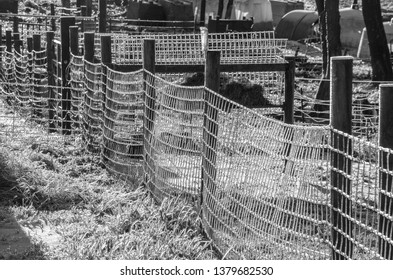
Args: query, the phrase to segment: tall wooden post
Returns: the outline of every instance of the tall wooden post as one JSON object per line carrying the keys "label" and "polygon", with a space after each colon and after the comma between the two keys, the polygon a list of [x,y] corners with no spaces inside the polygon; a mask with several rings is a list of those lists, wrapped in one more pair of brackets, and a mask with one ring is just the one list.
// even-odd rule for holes
{"label": "tall wooden post", "polygon": [[[216,187],[215,182],[217,174],[216,160],[218,155],[216,153],[217,149],[218,121],[218,109],[217,95],[212,94],[212,93],[206,89],[204,99],[204,113],[203,136],[202,161],[202,179],[200,201],[199,203],[202,209],[202,216],[205,211],[206,202],[204,199],[207,188],[210,192],[214,192]],[[220,85],[220,51],[207,51],[206,55],[205,74],[205,87],[218,94]],[[213,230],[205,225],[205,230],[210,238],[213,234]]]}
{"label": "tall wooden post", "polygon": [[51,29],[52,31],[56,31],[56,21],[54,17],[55,15],[55,7],[54,3],[51,3],[50,6],[50,13],[52,17],[51,20]]}
{"label": "tall wooden post", "polygon": [[101,38],[101,61],[103,65],[102,68],[102,87],[103,97],[102,95],[104,117],[103,138],[103,153],[104,157],[102,159],[105,164],[107,163],[106,157],[110,156],[111,151],[108,147],[108,139],[113,139],[113,121],[111,117],[110,118],[111,111],[107,110],[108,106],[112,106],[112,100],[107,98],[108,92],[107,88],[108,84],[107,74],[108,68],[112,62],[111,43],[111,35],[102,35]]}
{"label": "tall wooden post", "polygon": [[347,217],[351,217],[352,211],[352,203],[348,198],[351,194],[351,181],[348,177],[350,176],[352,163],[350,157],[352,154],[352,141],[341,133],[352,134],[352,80],[353,58],[346,56],[341,57],[331,57],[331,92],[330,123],[333,129],[343,132],[339,133],[332,130],[331,145],[333,149],[331,156],[331,163],[332,167],[331,176],[331,200],[332,210],[331,214],[332,224],[332,256],[335,260],[352,258],[353,250],[353,244],[351,240],[353,235],[352,230],[353,226],[351,221]]}
{"label": "tall wooden post", "polygon": [[13,36],[14,44],[14,48],[16,52],[20,54],[21,52],[21,44],[22,46],[20,39],[20,34],[18,33],[14,33]]}
{"label": "tall wooden post", "polygon": [[[41,48],[41,35],[39,34],[33,34],[33,51],[34,51],[33,55],[32,66],[34,66],[38,69],[42,64],[43,62],[42,57],[43,59],[41,52],[40,54]],[[33,72],[33,85],[34,83],[33,92],[33,96],[38,98],[36,99],[38,100],[42,97],[38,95],[40,94],[39,85],[41,78],[41,74],[34,71]],[[40,117],[42,116],[42,110],[39,108],[34,104],[34,114]],[[39,101],[36,103],[40,103]]]}
{"label": "tall wooden post", "polygon": [[291,56],[288,56],[284,58],[287,60],[288,66],[288,67],[285,72],[285,94],[284,109],[283,107],[284,113],[284,122],[288,124],[293,124],[294,122],[294,102],[295,80],[295,57]]}
{"label": "tall wooden post", "polygon": [[[393,102],[393,84],[387,85],[380,85],[380,94],[379,129],[379,146],[393,150],[393,116],[392,112]],[[379,198],[379,210],[386,215],[392,217],[393,215],[393,199],[392,195],[393,175],[387,173],[393,171],[393,154],[385,150],[380,150],[379,155],[379,179],[380,177],[379,184],[380,189]],[[393,245],[386,240],[387,239],[393,240],[393,224],[392,220],[381,214],[379,214],[379,225],[378,230],[383,237],[378,237],[378,251],[381,256],[386,259],[393,260]]]}
{"label": "tall wooden post", "polygon": [[[155,165],[153,161],[152,154],[153,149],[151,148],[153,138],[154,128],[156,100],[155,81],[153,76],[149,75],[146,71],[155,74],[155,40],[145,39],[143,47],[143,67],[145,71],[143,74],[144,105],[145,104],[144,108],[143,129],[144,136],[143,139],[143,153],[145,161],[145,169],[150,177],[150,182],[147,186],[153,194],[158,200],[162,200],[162,193],[156,188],[155,173]],[[148,178],[144,178],[146,184]]]}
{"label": "tall wooden post", "polygon": [[2,26],[0,23],[0,46],[4,45],[3,44],[3,40],[2,37],[3,33],[2,30]]}
{"label": "tall wooden post", "polygon": [[6,51],[10,53],[11,51],[12,53],[12,31],[10,30],[6,30]]}
{"label": "tall wooden post", "polygon": [[106,31],[107,12],[107,0],[99,0],[99,33],[105,33]]}
{"label": "tall wooden post", "polygon": [[86,0],[87,13],[87,17],[88,15],[89,17],[92,16],[92,0]]}
{"label": "tall wooden post", "polygon": [[54,57],[54,46],[53,42],[54,38],[54,33],[53,31],[50,31],[46,32],[46,49],[47,63],[48,85],[48,110],[49,132],[51,133],[56,131],[56,126],[54,122],[55,110],[55,93],[54,88],[56,84],[55,82],[54,73],[53,63]]}
{"label": "tall wooden post", "polygon": [[79,37],[78,27],[76,26],[70,26],[69,30],[70,34],[69,32],[70,48],[70,50],[73,55],[79,55]]}
{"label": "tall wooden post", "polygon": [[84,58],[85,60],[90,62],[94,62],[94,37],[95,33],[93,32],[85,32],[84,35]]}
{"label": "tall wooden post", "polygon": [[13,33],[19,33],[19,18],[16,16],[14,16],[13,19]]}
{"label": "tall wooden post", "polygon": [[[83,5],[85,6],[81,6],[81,15],[82,17],[86,17],[87,15],[87,6]],[[87,23],[88,22],[84,19],[82,19],[81,22],[81,32],[85,32]]]}
{"label": "tall wooden post", "polygon": [[[70,26],[69,31],[70,50],[72,55],[78,56],[79,54],[79,37],[78,26]],[[73,100],[75,96],[71,91],[72,89],[70,88],[71,106],[72,104],[71,109],[72,121],[74,125],[74,127],[79,127],[78,108],[79,107],[75,106]],[[78,96],[75,98],[79,98],[79,96]]]}
{"label": "tall wooden post", "polygon": [[71,134],[71,118],[70,114],[71,106],[71,94],[70,89],[68,86],[68,81],[67,68],[69,64],[70,60],[70,44],[69,37],[70,39],[69,30],[70,26],[75,26],[75,17],[66,16],[68,17],[62,17],[60,22],[61,22],[60,26],[61,30],[61,65],[62,91],[62,99],[61,103],[62,111],[62,133],[67,135]]}

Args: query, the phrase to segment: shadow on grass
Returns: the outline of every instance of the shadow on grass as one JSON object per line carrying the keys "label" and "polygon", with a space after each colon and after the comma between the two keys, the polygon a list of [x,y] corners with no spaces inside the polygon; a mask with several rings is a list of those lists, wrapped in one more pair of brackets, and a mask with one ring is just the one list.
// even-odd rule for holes
{"label": "shadow on grass", "polygon": [[14,217],[9,211],[6,207],[0,206],[0,259],[7,260],[40,260],[45,259],[43,252],[38,244],[34,244],[24,231],[20,226]]}

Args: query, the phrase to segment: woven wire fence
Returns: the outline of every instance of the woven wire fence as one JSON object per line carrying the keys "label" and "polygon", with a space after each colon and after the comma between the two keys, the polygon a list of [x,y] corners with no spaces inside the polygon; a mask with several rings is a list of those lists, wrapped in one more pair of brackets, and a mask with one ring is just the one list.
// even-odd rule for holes
{"label": "woven wire fence", "polygon": [[[144,181],[158,200],[171,196],[184,196],[201,210],[204,230],[225,258],[266,259],[330,259],[333,250],[344,257],[356,259],[380,259],[392,252],[392,214],[389,206],[393,197],[391,188],[383,188],[383,182],[389,186],[393,174],[388,167],[381,169],[378,157],[390,163],[392,151],[381,148],[359,137],[347,136],[326,126],[287,125],[227,99],[203,87],[191,87],[172,82],[142,70],[130,73],[120,73],[100,64],[86,62],[79,56],[73,56],[68,69],[70,97],[59,96],[63,87],[45,85],[46,73],[41,71],[46,58],[40,51],[24,54],[7,53],[3,48],[1,80],[2,120],[0,133],[17,139],[18,134],[31,133],[33,125],[36,137],[42,137],[43,132],[63,132],[63,124],[68,120],[72,122],[72,134],[83,136],[87,146],[99,152],[105,167],[124,178],[139,176],[143,165]],[[340,151],[330,144],[338,135],[346,141],[346,150]],[[345,169],[336,170],[331,160],[338,155],[345,160]],[[331,204],[331,193],[342,196],[341,205]],[[335,180],[347,180],[344,191],[334,185]],[[66,101],[72,104],[66,113],[61,104]],[[332,213],[338,216],[339,225],[332,224]],[[336,235],[344,236],[344,242],[338,242]],[[342,179],[332,176],[332,172],[341,175]],[[47,133],[55,137],[58,133]]]}
{"label": "woven wire fence", "polygon": [[[204,64],[205,60],[205,52],[202,41],[202,35],[198,33],[172,34],[147,33],[131,35],[118,33],[110,34],[97,33],[95,37],[95,55],[98,59],[100,56],[101,43],[100,38],[104,35],[110,35],[112,39],[112,62],[116,64],[131,64],[142,65],[143,43],[143,39],[154,39],[156,42],[156,64]],[[263,32],[216,33],[209,33],[207,39],[206,46],[206,50],[216,50],[221,51],[221,61],[223,64],[246,63],[272,63],[283,62],[283,57],[286,53],[287,39],[275,39],[274,32],[267,31]]]}
{"label": "woven wire fence", "polygon": [[[360,137],[372,142],[377,143],[378,128],[379,122],[379,100],[377,87],[369,82],[353,81],[353,88],[352,111],[352,127],[353,135]],[[312,79],[298,79],[299,82],[302,82],[302,86],[298,86],[295,91],[295,104],[294,109],[296,122],[311,125],[325,125],[329,123],[330,117],[330,100],[317,100],[315,94],[318,91],[320,80]]]}

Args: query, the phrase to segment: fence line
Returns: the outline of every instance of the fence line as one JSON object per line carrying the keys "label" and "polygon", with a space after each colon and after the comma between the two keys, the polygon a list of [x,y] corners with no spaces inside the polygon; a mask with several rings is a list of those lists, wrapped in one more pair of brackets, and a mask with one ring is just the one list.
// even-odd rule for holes
{"label": "fence line", "polygon": [[[175,195],[185,196],[201,209],[204,230],[220,252],[229,258],[264,259],[326,259],[330,258],[379,259],[391,259],[392,229],[391,199],[393,195],[389,182],[393,174],[386,163],[390,161],[393,151],[326,126],[290,125],[268,117],[228,99],[204,86],[191,87],[168,81],[159,75],[145,70],[124,73],[113,69],[108,65],[86,61],[82,56],[72,55],[68,69],[68,81],[65,85],[70,91],[71,95],[54,98],[35,91],[37,85],[30,79],[35,72],[23,71],[30,62],[32,69],[39,68],[31,57],[2,51],[3,78],[2,101],[13,112],[12,119],[17,115],[41,125],[49,132],[48,115],[51,109],[55,110],[55,128],[61,129],[65,114],[69,115],[72,122],[71,133],[83,135],[85,141],[101,155],[103,164],[112,172],[128,176],[140,174],[143,165],[145,183],[158,200]],[[351,192],[344,192],[333,184],[332,171],[338,171],[350,183]],[[338,193],[347,200],[351,211],[344,212],[342,203],[331,204],[332,193]],[[350,246],[343,247],[331,236],[334,230],[346,238]],[[22,123],[17,131],[10,122],[11,130],[1,128],[2,134],[23,133],[27,125]],[[333,154],[337,154],[346,162],[352,162],[345,169],[334,165]],[[64,98],[72,105],[66,113],[61,105]],[[332,220],[334,211],[338,211],[343,218]],[[338,139],[346,145],[334,146],[333,139]],[[341,227],[344,220],[352,229]],[[0,119],[11,120],[6,114]],[[141,153],[143,147],[143,159],[138,158]]]}

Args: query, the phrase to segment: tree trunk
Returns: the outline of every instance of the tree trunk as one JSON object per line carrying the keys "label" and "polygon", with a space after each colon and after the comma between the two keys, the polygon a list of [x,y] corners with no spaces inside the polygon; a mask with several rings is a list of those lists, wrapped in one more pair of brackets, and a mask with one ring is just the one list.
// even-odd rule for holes
{"label": "tree trunk", "polygon": [[226,12],[225,17],[225,19],[230,19],[231,17],[232,12],[233,8],[233,0],[228,0]]}
{"label": "tree trunk", "polygon": [[[322,80],[321,81],[316,96],[316,100],[329,100],[330,96],[330,92],[329,81],[326,80],[330,77],[329,69],[330,67],[330,58],[333,56],[337,56],[341,55],[342,48],[340,38],[340,21],[339,4],[339,0],[326,0],[322,4],[323,0],[316,0],[318,11],[320,15],[321,20],[322,36],[326,36],[325,38],[326,46],[322,45],[323,51],[324,67]],[[315,111],[320,112],[329,110],[327,105],[318,104],[318,101],[314,106]],[[322,113],[319,117],[327,117],[326,113]],[[322,37],[322,43],[324,40]],[[325,28],[322,26],[325,25]]]}
{"label": "tree trunk", "polygon": [[224,5],[224,0],[219,0],[218,5],[218,10],[217,14],[221,19],[222,17]]}
{"label": "tree trunk", "polygon": [[386,36],[383,25],[381,9],[380,0],[362,0],[363,10],[363,15],[367,31],[370,53],[371,57],[372,75],[372,81],[392,81],[393,79],[392,65],[390,59],[390,55]]}
{"label": "tree trunk", "polygon": [[327,48],[327,43],[326,22],[326,16],[324,0],[315,0],[316,4],[317,10],[319,17],[319,27],[321,34],[322,55],[323,61],[323,67],[322,65],[323,73],[323,77],[325,77],[328,71],[328,63],[327,59],[328,55]]}

